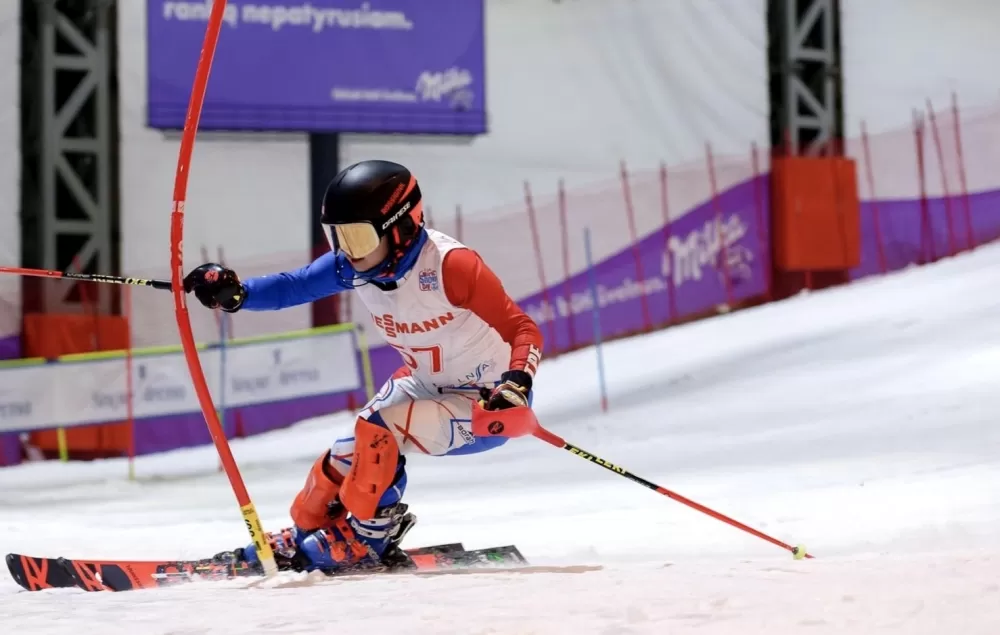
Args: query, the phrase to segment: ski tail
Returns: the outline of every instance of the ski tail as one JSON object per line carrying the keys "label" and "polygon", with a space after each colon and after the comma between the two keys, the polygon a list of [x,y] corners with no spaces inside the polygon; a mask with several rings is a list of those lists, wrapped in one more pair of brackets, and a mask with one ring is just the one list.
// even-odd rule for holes
{"label": "ski tail", "polygon": [[459,550],[447,552],[432,551],[425,553],[409,554],[415,568],[420,571],[467,568],[472,569],[513,567],[528,565],[527,561],[514,545],[475,550]]}
{"label": "ski tail", "polygon": [[64,588],[76,586],[74,578],[69,572],[64,569],[57,559],[35,557],[11,553],[6,556],[5,560],[8,568],[15,582],[28,591],[36,591],[57,588]]}

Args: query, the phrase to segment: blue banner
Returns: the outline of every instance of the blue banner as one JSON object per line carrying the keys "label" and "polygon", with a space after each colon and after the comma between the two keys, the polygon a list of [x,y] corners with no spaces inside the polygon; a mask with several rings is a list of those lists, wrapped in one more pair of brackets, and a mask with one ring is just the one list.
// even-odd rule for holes
{"label": "blue banner", "polygon": [[[486,132],[484,28],[484,0],[274,0],[264,3],[232,0],[228,3],[200,123],[202,129],[472,135]],[[212,1],[147,0],[148,54],[148,126],[160,129],[182,129]]]}

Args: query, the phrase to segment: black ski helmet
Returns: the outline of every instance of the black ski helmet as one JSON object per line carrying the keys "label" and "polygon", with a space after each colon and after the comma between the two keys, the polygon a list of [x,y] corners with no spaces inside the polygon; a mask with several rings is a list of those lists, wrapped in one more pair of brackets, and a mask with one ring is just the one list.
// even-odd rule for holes
{"label": "black ski helmet", "polygon": [[381,160],[369,160],[353,164],[340,172],[329,184],[324,195],[321,219],[332,249],[346,253],[349,257],[360,258],[370,253],[385,235],[389,238],[389,259],[381,274],[391,274],[408,249],[417,239],[423,226],[422,199],[420,189],[415,178],[407,168],[397,163]]}

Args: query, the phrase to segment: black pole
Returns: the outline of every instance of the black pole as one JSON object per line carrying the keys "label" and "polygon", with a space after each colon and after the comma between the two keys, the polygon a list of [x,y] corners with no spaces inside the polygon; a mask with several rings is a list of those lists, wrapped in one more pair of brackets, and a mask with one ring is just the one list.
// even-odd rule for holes
{"label": "black pole", "polygon": [[[330,249],[319,221],[323,196],[327,185],[340,170],[339,133],[310,133],[309,138],[310,164],[310,204],[308,212],[312,257],[317,258]],[[316,327],[339,323],[339,299],[335,296],[312,303],[312,325]]]}

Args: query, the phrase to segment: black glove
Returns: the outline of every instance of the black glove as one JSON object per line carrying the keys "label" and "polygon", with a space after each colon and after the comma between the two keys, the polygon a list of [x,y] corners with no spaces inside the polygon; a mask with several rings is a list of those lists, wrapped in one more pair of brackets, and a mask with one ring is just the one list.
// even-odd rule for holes
{"label": "black glove", "polygon": [[481,389],[481,399],[480,403],[485,410],[501,410],[509,408],[528,406],[527,396],[532,386],[532,376],[523,370],[508,370],[501,375],[501,383],[491,391],[485,388]]}
{"label": "black glove", "polygon": [[184,279],[184,289],[187,294],[193,292],[202,305],[211,309],[220,308],[224,311],[232,313],[239,310],[246,298],[246,291],[235,271],[214,263],[208,263],[200,266],[190,272]]}

